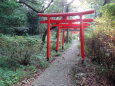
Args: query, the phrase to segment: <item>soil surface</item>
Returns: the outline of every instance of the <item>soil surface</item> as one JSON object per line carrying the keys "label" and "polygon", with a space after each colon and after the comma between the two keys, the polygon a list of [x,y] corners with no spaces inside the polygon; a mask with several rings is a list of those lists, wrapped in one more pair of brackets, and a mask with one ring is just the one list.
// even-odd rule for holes
{"label": "soil surface", "polygon": [[74,82],[74,80],[72,80],[72,76],[73,72],[72,69],[73,71],[73,67],[75,67],[75,63],[79,61],[80,57],[76,56],[79,54],[79,51],[77,47],[78,42],[74,40],[71,45],[70,48],[69,48],[64,52],[63,53],[61,56],[57,57],[55,61],[50,65],[50,67],[45,70],[38,78],[39,79],[37,79],[33,82],[32,86],[76,86]]}

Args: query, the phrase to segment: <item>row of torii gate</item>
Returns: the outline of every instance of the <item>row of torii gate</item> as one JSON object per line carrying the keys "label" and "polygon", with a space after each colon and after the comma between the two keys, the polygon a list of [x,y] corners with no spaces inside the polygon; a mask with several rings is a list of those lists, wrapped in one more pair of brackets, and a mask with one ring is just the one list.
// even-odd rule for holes
{"label": "row of torii gate", "polygon": [[[38,13],[38,16],[45,17],[48,19],[46,20],[40,21],[40,23],[46,23],[47,25],[47,50],[46,54],[47,56],[47,60],[49,60],[50,56],[50,34],[51,36],[50,31],[51,33],[50,28],[52,23],[52,26],[54,26],[58,27],[57,34],[56,49],[56,51],[58,51],[59,43],[59,41],[61,29],[63,29],[62,36],[62,47],[64,47],[64,37],[65,31],[63,31],[67,29],[74,30],[79,30],[80,32],[80,42],[81,48],[80,46],[81,50],[81,54],[82,60],[83,62],[85,58],[84,51],[84,32],[85,28],[86,28],[91,25],[87,22],[93,22],[93,19],[83,19],[84,14],[85,15],[94,13],[94,10],[91,10],[82,12],[64,13],[52,13],[48,14],[42,13]],[[79,19],[69,19],[70,16],[79,16]],[[50,19],[53,17],[61,17],[61,19]]]}

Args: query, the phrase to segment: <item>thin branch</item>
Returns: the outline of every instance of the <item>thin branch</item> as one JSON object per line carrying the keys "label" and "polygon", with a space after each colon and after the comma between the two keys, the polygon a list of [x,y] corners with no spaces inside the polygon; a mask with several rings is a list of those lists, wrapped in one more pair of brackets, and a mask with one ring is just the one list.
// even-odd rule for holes
{"label": "thin branch", "polygon": [[69,12],[70,5],[75,1],[73,0],[71,0],[69,3],[65,4],[65,12]]}
{"label": "thin branch", "polygon": [[[41,8],[42,10],[46,7],[44,6],[46,5],[42,4]],[[45,0],[42,2],[43,3],[45,3]]]}
{"label": "thin branch", "polygon": [[71,0],[68,4],[68,5],[72,4],[75,0]]}
{"label": "thin branch", "polygon": [[31,6],[26,3],[22,1],[17,2],[20,3],[21,3],[25,5],[29,8],[33,10],[34,12],[39,13],[39,11],[38,11]]}
{"label": "thin branch", "polygon": [[43,12],[49,8],[53,2],[55,0],[51,0],[49,4],[48,3],[47,7],[46,7],[40,12]]}
{"label": "thin branch", "polygon": [[38,11],[31,6],[27,4],[27,3],[22,0],[18,0],[20,1],[17,3],[22,3],[28,7],[29,8],[33,10],[34,12],[39,13],[44,13],[44,11],[48,9],[50,7],[54,0],[50,0],[52,1],[47,5],[48,6],[43,9],[44,10]]}
{"label": "thin branch", "polygon": [[103,7],[106,3],[107,4],[111,2],[111,0],[104,0]]}

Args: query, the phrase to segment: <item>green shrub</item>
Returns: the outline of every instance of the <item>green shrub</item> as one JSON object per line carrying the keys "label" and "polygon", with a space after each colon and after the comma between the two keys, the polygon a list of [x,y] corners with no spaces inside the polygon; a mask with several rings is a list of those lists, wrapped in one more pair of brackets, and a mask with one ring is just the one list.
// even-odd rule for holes
{"label": "green shrub", "polygon": [[103,72],[104,73],[105,73],[107,77],[112,78],[110,79],[115,80],[115,61],[114,63],[115,55],[115,37],[114,39],[115,35],[115,30],[112,30],[112,33],[114,33],[114,36],[110,34],[111,32],[109,34],[103,33],[103,31],[98,32],[98,34],[93,35],[92,38],[86,39],[86,45],[85,47],[87,56],[94,62],[98,63],[101,67],[102,65],[101,69]]}
{"label": "green shrub", "polygon": [[103,19],[104,18],[106,17],[107,18],[111,18],[109,17],[114,18],[115,18],[115,3],[112,3],[104,5],[101,9]]}
{"label": "green shrub", "polygon": [[96,20],[96,28],[88,33],[88,34],[85,35],[86,39],[85,37],[86,42],[85,45],[86,45],[85,47],[87,56],[94,62],[98,63],[100,67],[100,69],[104,75],[110,78],[108,79],[113,79],[111,80],[115,81],[115,22],[114,24],[115,20],[115,3],[111,3],[109,4],[108,4],[102,7],[101,12],[102,12],[102,16],[97,18],[96,18],[95,22]]}
{"label": "green shrub", "polygon": [[106,27],[111,26],[115,26],[115,3],[109,3],[111,4],[107,4],[102,7],[100,11],[102,14],[102,16],[97,18],[96,19],[96,24],[98,25],[102,24],[101,25]]}
{"label": "green shrub", "polygon": [[9,64],[9,66],[16,66],[20,64],[25,65],[29,64],[31,60],[31,59],[34,55],[38,54],[40,45],[41,45],[41,41],[35,40],[37,39],[21,36],[15,36],[13,37],[1,35],[0,38],[0,55],[4,56]]}
{"label": "green shrub", "polygon": [[13,84],[23,80],[23,79],[29,77],[27,78],[31,77],[32,74],[36,72],[38,72],[38,70],[37,70],[35,65],[29,65],[27,66],[21,66],[14,71],[13,71],[8,68],[4,69],[0,68],[0,86],[12,86]]}
{"label": "green shrub", "polygon": [[[26,12],[24,8],[19,5],[16,1],[17,0],[1,0],[0,3],[0,33],[9,34],[13,34],[14,30],[18,27],[23,26],[26,24],[27,17],[26,16]],[[4,10],[5,8],[5,12]]]}

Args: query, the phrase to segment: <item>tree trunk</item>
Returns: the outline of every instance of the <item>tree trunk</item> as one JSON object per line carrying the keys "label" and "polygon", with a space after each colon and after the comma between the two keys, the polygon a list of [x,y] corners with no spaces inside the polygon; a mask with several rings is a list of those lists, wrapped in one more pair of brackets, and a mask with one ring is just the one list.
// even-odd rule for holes
{"label": "tree trunk", "polygon": [[67,43],[69,43],[69,29],[67,29]]}
{"label": "tree trunk", "polygon": [[103,4],[104,5],[105,5],[111,2],[111,0],[105,0]]}
{"label": "tree trunk", "polygon": [[[47,28],[44,33],[42,38],[42,42],[45,43],[45,39],[47,34]],[[56,28],[55,26],[54,26],[49,29],[52,30]]]}

